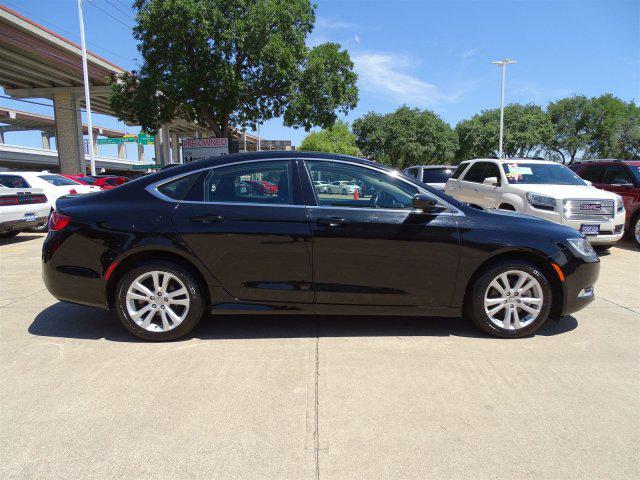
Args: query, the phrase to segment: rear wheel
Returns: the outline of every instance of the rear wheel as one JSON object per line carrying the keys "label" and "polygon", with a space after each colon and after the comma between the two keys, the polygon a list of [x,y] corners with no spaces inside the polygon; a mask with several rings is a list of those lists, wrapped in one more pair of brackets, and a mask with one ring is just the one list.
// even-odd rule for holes
{"label": "rear wheel", "polygon": [[545,274],[535,265],[526,261],[509,260],[497,263],[482,273],[471,286],[466,300],[465,313],[476,325],[486,332],[496,336],[514,338],[530,335],[541,327],[548,317],[552,301],[552,291]]}
{"label": "rear wheel", "polygon": [[201,288],[193,274],[181,265],[173,262],[158,260],[153,260],[134,268],[125,274],[118,283],[116,302],[117,313],[124,326],[132,333],[138,337],[146,340],[157,341],[175,340],[189,333],[199,323],[204,311],[204,300]]}
{"label": "rear wheel", "polygon": [[0,238],[9,238],[17,236],[20,233],[19,230],[12,230],[12,231],[1,233],[0,234]]}

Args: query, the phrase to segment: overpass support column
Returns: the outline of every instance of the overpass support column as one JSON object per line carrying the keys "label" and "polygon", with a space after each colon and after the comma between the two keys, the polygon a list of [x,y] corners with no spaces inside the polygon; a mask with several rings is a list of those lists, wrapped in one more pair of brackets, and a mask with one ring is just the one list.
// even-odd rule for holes
{"label": "overpass support column", "polygon": [[162,151],[163,165],[172,163],[170,155],[170,134],[168,125],[165,124],[161,126],[162,138]]}
{"label": "overpass support column", "polygon": [[121,144],[117,144],[117,148],[118,156],[119,159],[126,159],[126,144],[124,143],[119,143]]}
{"label": "overpass support column", "polygon": [[155,160],[156,164],[161,165],[165,165],[165,161],[163,157],[164,148],[163,147],[163,142],[162,127],[155,133],[154,139],[155,137],[154,144]]}
{"label": "overpass support column", "polygon": [[172,131],[171,136],[171,149],[172,163],[177,164],[181,163],[180,154],[180,142],[178,133]]}
{"label": "overpass support column", "polygon": [[42,148],[46,150],[51,150],[50,135],[48,132],[41,132],[42,142]]}
{"label": "overpass support column", "polygon": [[86,172],[85,161],[84,142],[82,132],[82,123],[79,100],[75,95],[70,92],[55,92],[54,97],[55,135],[61,173],[82,173]]}
{"label": "overpass support column", "polygon": [[144,145],[141,143],[137,143],[138,155],[138,161],[143,162],[145,159],[145,154]]}

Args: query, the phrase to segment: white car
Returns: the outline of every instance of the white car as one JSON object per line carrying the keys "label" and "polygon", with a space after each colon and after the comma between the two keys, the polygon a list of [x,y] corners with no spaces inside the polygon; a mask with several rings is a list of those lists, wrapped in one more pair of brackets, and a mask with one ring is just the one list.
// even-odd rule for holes
{"label": "white car", "polygon": [[476,159],[462,162],[448,181],[445,188],[446,193],[461,201],[484,208],[510,210],[535,216],[572,227],[584,234],[593,245],[610,246],[624,235],[625,211],[623,201],[619,195],[593,187],[565,166],[554,162],[528,159]]}
{"label": "white car", "polygon": [[49,214],[49,208],[46,197],[41,189],[7,188],[0,186],[0,238],[11,237],[17,235],[20,231],[32,228],[46,222]]}
{"label": "white car", "polygon": [[440,191],[444,191],[446,183],[456,169],[454,166],[442,165],[417,165],[403,170],[404,174],[412,177]]}
{"label": "white car", "polygon": [[326,193],[329,185],[330,184],[325,182],[319,181],[314,181],[313,183],[315,191],[318,193]]}
{"label": "white car", "polygon": [[[55,208],[55,203],[58,198],[65,195],[83,194],[101,192],[100,187],[89,185],[84,185],[61,175],[44,171],[40,172],[18,171],[6,171],[0,173],[0,185],[10,188],[37,188],[42,190],[47,198],[47,202],[49,207],[49,211]],[[46,227],[46,223],[41,225],[43,231]]]}
{"label": "white car", "polygon": [[353,183],[349,181],[332,181],[327,187],[327,194],[341,194],[343,195],[354,194],[355,191],[361,189],[358,185]]}

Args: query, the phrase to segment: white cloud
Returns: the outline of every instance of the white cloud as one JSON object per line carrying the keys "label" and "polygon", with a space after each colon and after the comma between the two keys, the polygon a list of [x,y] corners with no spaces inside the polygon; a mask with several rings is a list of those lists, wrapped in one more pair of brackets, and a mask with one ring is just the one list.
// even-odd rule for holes
{"label": "white cloud", "polygon": [[348,22],[337,20],[330,19],[325,17],[317,17],[316,20],[315,27],[321,29],[331,29],[335,30],[350,29],[354,29],[358,27],[354,24]]}
{"label": "white cloud", "polygon": [[437,86],[419,79],[407,71],[412,64],[411,60],[406,55],[396,55],[373,53],[357,54],[352,56],[359,79],[360,87],[364,90],[379,94],[401,103],[419,106],[432,106],[437,104],[455,102],[461,97],[464,91],[451,94],[445,94]]}
{"label": "white cloud", "polygon": [[460,54],[460,58],[465,59],[467,59],[475,55],[479,50],[479,48],[472,48],[465,51]]}
{"label": "white cloud", "polygon": [[360,39],[359,35],[356,34],[354,37],[354,40],[356,44],[360,44]]}

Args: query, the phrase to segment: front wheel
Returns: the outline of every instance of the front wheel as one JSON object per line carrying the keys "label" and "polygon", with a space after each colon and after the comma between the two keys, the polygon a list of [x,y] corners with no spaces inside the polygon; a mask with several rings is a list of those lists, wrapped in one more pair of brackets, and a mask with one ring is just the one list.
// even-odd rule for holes
{"label": "front wheel", "polygon": [[633,239],[638,247],[640,247],[640,214],[639,214],[632,220],[631,229]]}
{"label": "front wheel", "polygon": [[470,287],[466,301],[465,314],[479,327],[486,332],[499,337],[514,338],[530,335],[540,328],[547,321],[552,301],[552,293],[547,276],[535,265],[525,261],[509,260],[496,263],[481,274]]}
{"label": "front wheel", "polygon": [[205,303],[202,290],[197,280],[189,270],[177,263],[160,260],[153,260],[136,267],[127,272],[118,283],[116,302],[116,307],[121,323],[134,335],[145,340],[158,341],[175,340],[189,333],[197,324],[203,315]]}

